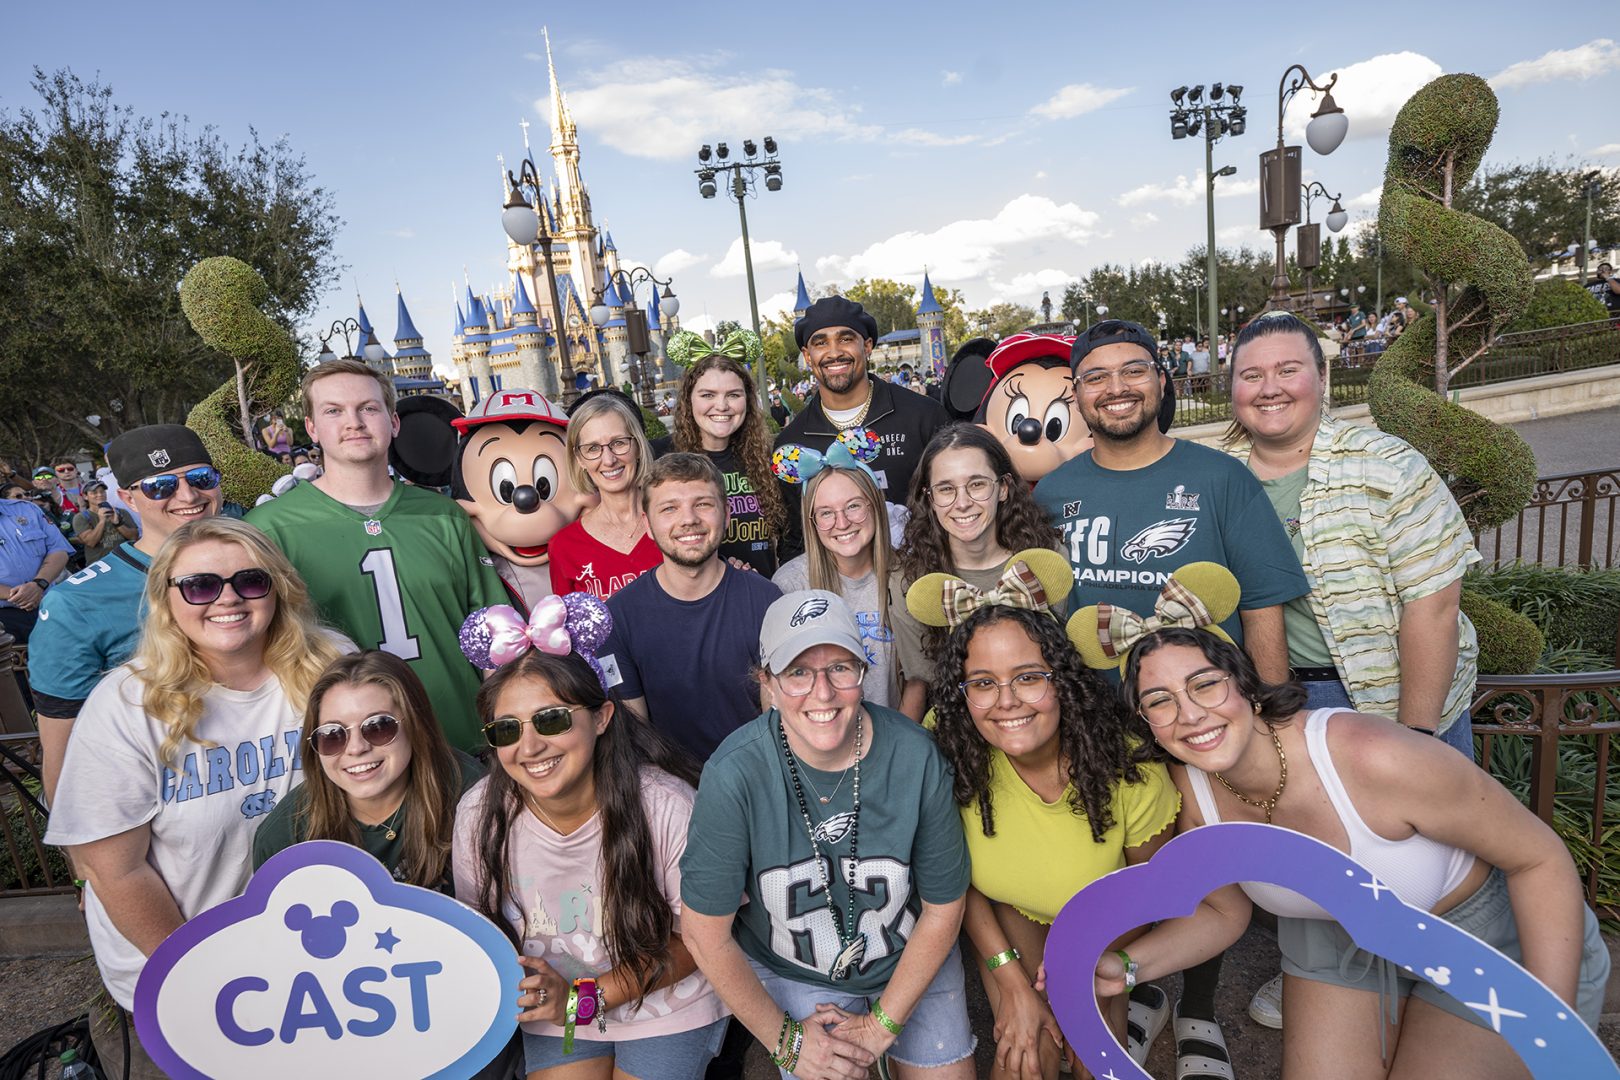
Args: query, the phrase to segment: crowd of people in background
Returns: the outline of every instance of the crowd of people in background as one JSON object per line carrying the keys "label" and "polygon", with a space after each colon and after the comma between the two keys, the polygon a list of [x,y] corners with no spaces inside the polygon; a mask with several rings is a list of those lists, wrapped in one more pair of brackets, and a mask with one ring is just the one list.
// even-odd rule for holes
{"label": "crowd of people in background", "polygon": [[[588,398],[566,423],[569,475],[595,502],[550,543],[550,594],[519,613],[457,503],[390,475],[388,449],[400,426],[392,381],[351,360],[309,370],[300,394],[317,475],[234,519],[203,441],[177,424],[126,431],[106,448],[110,476],[89,479],[65,461],[0,490],[0,624],[27,647],[51,812],[47,840],[71,855],[107,997],[92,1036],[112,1075],[159,1076],[129,1021],[136,978],[167,933],[243,889],[254,868],[295,842],[329,838],[364,848],[402,881],[455,895],[501,928],[524,967],[511,995],[521,1031],[483,1077],[735,1077],[755,1041],[785,1076],[861,1078],[881,1058],[899,1080],[972,1077],[975,1040],[963,991],[976,978],[991,1002],[997,1078],[1083,1076],[1043,993],[1046,933],[1066,902],[1098,876],[1148,859],[1176,833],[1229,820],[1285,825],[1346,849],[1417,903],[1516,957],[1594,1026],[1609,963],[1563,843],[1471,761],[1477,635],[1459,606],[1460,576],[1480,556],[1442,479],[1403,441],[1323,411],[1325,360],[1314,328],[1289,313],[1265,313],[1233,335],[1165,343],[1137,324],[1107,318],[1074,335],[1068,374],[1095,447],[1029,484],[991,431],[952,420],[914,370],[883,380],[870,369],[877,325],[858,303],[820,299],[794,325],[808,379],[763,407],[739,363],[719,355],[690,367],[668,401],[672,433],[649,443],[638,410],[611,389]],[[1236,885],[1211,895],[1194,915],[1126,933],[1096,965],[1098,1006],[1135,1061],[1171,1026],[1179,1080],[1232,1080],[1235,1074],[1215,1010],[1222,960],[1257,904],[1279,915],[1282,972],[1254,998],[1249,1015],[1284,1032],[1284,1075],[1518,1075],[1519,1063],[1476,1013],[1361,951],[1325,913],[1292,894]],[[1169,374],[1227,377],[1235,421],[1223,451],[1172,437],[1157,425]],[[1348,343],[1397,336],[1411,311],[1402,297],[1382,320],[1357,308],[1342,329]],[[259,432],[265,452],[295,460],[295,433],[278,413]],[[577,1026],[566,1002],[594,994],[599,1020]],[[499,636],[489,626],[524,618],[548,631]],[[1182,971],[1178,1001],[1153,980]]]}

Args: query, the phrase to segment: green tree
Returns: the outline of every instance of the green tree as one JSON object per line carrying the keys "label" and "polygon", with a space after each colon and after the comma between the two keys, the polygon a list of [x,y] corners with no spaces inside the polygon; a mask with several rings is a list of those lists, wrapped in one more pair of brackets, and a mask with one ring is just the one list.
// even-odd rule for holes
{"label": "green tree", "polygon": [[974,334],[979,334],[981,323],[988,323],[988,335],[999,339],[1023,330],[1036,323],[1038,316],[1032,307],[1003,302],[967,314],[966,321],[972,326]]}
{"label": "green tree", "polygon": [[862,304],[866,311],[873,316],[877,324],[877,334],[879,338],[896,330],[915,329],[918,289],[903,283],[881,278],[867,279],[862,278],[844,292],[845,298]]}
{"label": "green tree", "polygon": [[[1495,224],[1517,240],[1532,264],[1545,264],[1572,244],[1579,246],[1584,237],[1587,202],[1582,193],[1586,180],[1594,171],[1590,165],[1571,158],[1560,164],[1547,159],[1482,168],[1457,194],[1452,205],[1459,210]],[[1600,183],[1599,196],[1592,201],[1592,239],[1606,248],[1620,240],[1620,180],[1612,175]]]}
{"label": "green tree", "polygon": [[717,343],[722,341],[730,334],[742,328],[742,324],[738,321],[733,319],[723,319],[718,321],[714,329],[715,339]]}
{"label": "green tree", "polygon": [[192,130],[183,116],[142,117],[114,100],[111,88],[64,70],[48,74],[36,68],[32,82],[41,106],[0,113],[0,379],[8,390],[0,404],[0,439],[32,461],[87,444],[98,445],[132,426],[182,420],[189,409],[234,371],[234,364],[193,333],[182,311],[178,283],[191,267],[210,255],[234,255],[260,273],[270,289],[264,312],[290,332],[342,269],[329,261],[338,226],[330,194],[313,183],[303,160],[284,139],[266,146],[255,133],[234,150],[211,128]]}

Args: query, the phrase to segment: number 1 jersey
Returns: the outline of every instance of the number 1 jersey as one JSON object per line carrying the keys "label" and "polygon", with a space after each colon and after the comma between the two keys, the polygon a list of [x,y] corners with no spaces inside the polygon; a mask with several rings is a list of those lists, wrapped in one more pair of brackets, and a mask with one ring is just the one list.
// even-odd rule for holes
{"label": "number 1 jersey", "polygon": [[484,746],[473,705],[481,677],[460,652],[458,634],[466,615],[478,608],[510,600],[467,515],[448,498],[421,488],[398,483],[387,501],[369,516],[331,498],[313,484],[301,483],[284,495],[254,509],[246,519],[272,538],[299,571],[323,620],[349,636],[363,648],[377,648],[405,659],[423,682],[439,722],[453,746],[473,754]]}

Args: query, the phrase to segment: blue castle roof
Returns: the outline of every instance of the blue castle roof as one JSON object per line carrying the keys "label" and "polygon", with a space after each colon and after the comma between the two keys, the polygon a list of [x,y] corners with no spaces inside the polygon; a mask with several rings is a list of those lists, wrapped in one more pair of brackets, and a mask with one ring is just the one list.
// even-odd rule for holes
{"label": "blue castle roof", "polygon": [[604,228],[603,233],[604,238],[602,245],[604,251],[616,251],[616,247],[609,232]]}
{"label": "blue castle roof", "polygon": [[937,301],[928,275],[925,270],[925,276],[923,286],[923,295],[917,313],[919,315],[943,312],[943,308]]}
{"label": "blue castle roof", "polygon": [[430,356],[429,352],[422,346],[413,346],[411,347],[401,348],[395,352],[395,359],[406,358],[421,357],[425,358]]}
{"label": "blue castle roof", "polygon": [[797,292],[795,302],[795,310],[800,311],[805,310],[812,306],[801,271],[798,275],[797,286]]}
{"label": "blue castle roof", "polygon": [[464,332],[466,327],[466,322],[465,315],[458,300],[455,304],[456,314],[454,336],[460,337]]}
{"label": "blue castle roof", "polygon": [[414,325],[401,292],[396,291],[397,307],[397,327],[395,339],[396,344],[403,340],[421,339],[422,336]]}
{"label": "blue castle roof", "polygon": [[520,314],[538,314],[529,297],[521,274],[515,275],[516,283],[515,294],[516,298],[512,313],[514,317]]}
{"label": "blue castle roof", "polygon": [[900,343],[920,340],[920,331],[916,329],[903,329],[894,331],[879,338],[877,344]]}
{"label": "blue castle roof", "polygon": [[616,308],[624,306],[625,301],[621,296],[612,278],[605,275],[607,285],[603,291],[603,302],[610,308]]}

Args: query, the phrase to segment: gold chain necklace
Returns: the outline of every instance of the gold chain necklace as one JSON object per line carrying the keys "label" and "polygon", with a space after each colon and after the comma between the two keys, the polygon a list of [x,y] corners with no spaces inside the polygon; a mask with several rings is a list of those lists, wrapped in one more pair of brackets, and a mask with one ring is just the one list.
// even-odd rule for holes
{"label": "gold chain necklace", "polygon": [[1218,772],[1214,774],[1216,779],[1235,797],[1244,804],[1264,811],[1266,824],[1272,824],[1273,812],[1286,786],[1287,776],[1286,757],[1275,729],[1271,729],[1270,733],[1280,764],[1280,781],[1275,791],[1269,799],[1256,801],[1247,797],[1237,790]]}
{"label": "gold chain necklace", "polygon": [[866,399],[855,416],[847,422],[835,421],[823,403],[821,407],[825,417],[840,431],[861,426],[867,417],[875,397],[875,387],[869,383],[869,392]]}

